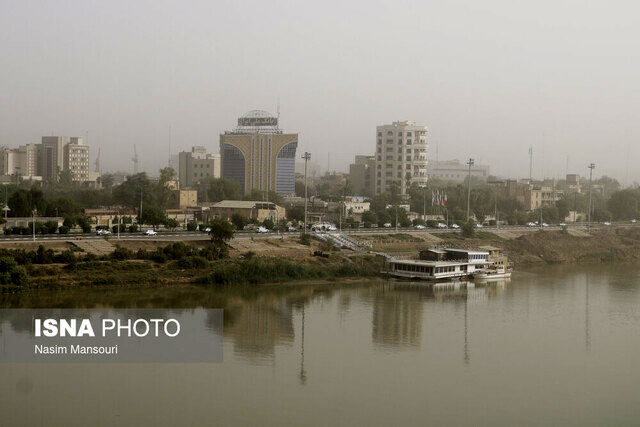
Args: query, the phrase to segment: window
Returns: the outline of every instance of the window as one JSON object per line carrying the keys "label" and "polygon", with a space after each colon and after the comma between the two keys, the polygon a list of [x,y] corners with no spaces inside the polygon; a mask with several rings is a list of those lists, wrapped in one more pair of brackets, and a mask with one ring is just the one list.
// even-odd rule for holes
{"label": "window", "polygon": [[411,137],[412,136],[412,132],[408,131],[406,134],[407,137]]}

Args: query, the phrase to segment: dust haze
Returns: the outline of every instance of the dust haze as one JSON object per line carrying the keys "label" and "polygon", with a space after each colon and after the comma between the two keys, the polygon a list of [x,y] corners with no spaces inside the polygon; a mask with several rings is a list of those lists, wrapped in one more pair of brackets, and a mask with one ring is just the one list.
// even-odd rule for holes
{"label": "dust haze", "polygon": [[491,166],[492,174],[522,178],[529,175],[528,147],[534,149],[534,177],[562,177],[566,172],[586,175],[588,162],[597,163],[596,175],[611,175],[627,185],[640,180],[640,173],[631,161],[638,156],[640,89],[639,79],[640,9],[635,2],[535,1],[326,2],[246,1],[1,1],[0,6],[0,144],[10,146],[39,141],[44,134],[88,136],[92,159],[100,146],[102,169],[132,172],[133,143],[137,146],[143,170],[154,173],[168,162],[169,155],[198,144],[218,153],[218,134],[235,127],[237,117],[254,108],[275,112],[279,103],[282,129],[300,134],[299,153],[310,151],[315,161],[325,168],[330,158],[331,169],[345,170],[355,154],[374,154],[375,126],[408,119],[429,127],[430,158],[441,160],[472,157]]}

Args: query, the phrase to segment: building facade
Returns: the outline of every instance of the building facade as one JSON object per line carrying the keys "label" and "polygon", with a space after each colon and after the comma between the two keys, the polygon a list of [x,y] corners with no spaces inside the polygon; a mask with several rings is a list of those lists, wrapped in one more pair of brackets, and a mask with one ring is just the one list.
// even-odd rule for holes
{"label": "building facade", "polygon": [[[463,163],[456,159],[457,160],[439,161],[431,161],[429,165],[429,178],[435,178],[445,181],[462,182],[469,176],[469,168],[467,164]],[[471,176],[477,178],[485,180],[490,176],[490,167],[487,165],[474,164],[471,168]]]}
{"label": "building facade", "polygon": [[68,142],[63,148],[63,168],[62,170],[71,172],[72,181],[77,182],[86,182],[90,181],[89,156],[89,146],[83,144],[83,141],[81,137],[71,137]]}
{"label": "building facade", "polygon": [[295,157],[298,144],[298,134],[285,134],[278,128],[278,118],[263,110],[253,110],[240,117],[236,129],[220,135],[220,151],[222,158],[222,177],[234,180],[240,184],[243,194],[250,194],[253,190],[268,191],[274,191],[281,195],[290,195],[295,193]]}
{"label": "building facade", "polygon": [[414,122],[406,121],[396,121],[390,125],[377,126],[375,183],[375,193],[380,194],[390,190],[392,186],[396,184],[402,195],[406,194],[409,187],[414,183],[420,186],[426,186],[428,177],[427,172],[427,153],[428,145],[426,140],[427,132],[427,126],[417,126]]}
{"label": "building facade", "polygon": [[38,174],[44,179],[57,180],[58,176],[58,172],[64,170],[64,146],[69,143],[69,138],[61,136],[43,136],[38,152],[39,157]]}
{"label": "building facade", "polygon": [[189,188],[201,181],[211,177],[216,178],[221,178],[221,158],[220,154],[211,154],[207,152],[205,147],[197,146],[193,146],[190,152],[180,152],[178,156],[178,175],[181,188]]}
{"label": "building facade", "polygon": [[349,180],[354,194],[366,196],[373,196],[375,193],[375,180],[376,156],[356,155],[354,163],[349,166]]}

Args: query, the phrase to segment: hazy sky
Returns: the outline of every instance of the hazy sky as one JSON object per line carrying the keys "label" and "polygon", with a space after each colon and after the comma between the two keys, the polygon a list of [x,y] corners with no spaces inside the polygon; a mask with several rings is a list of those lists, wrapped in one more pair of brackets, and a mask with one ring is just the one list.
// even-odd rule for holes
{"label": "hazy sky", "polygon": [[252,108],[274,111],[280,99],[282,128],[300,133],[299,154],[307,149],[324,168],[330,151],[332,168],[346,169],[355,154],[373,154],[376,125],[407,119],[429,126],[432,159],[437,141],[440,159],[473,157],[491,165],[494,174],[528,177],[528,146],[534,146],[534,176],[563,176],[569,155],[569,171],[586,175],[589,161],[597,163],[596,175],[608,174],[624,180],[640,180],[640,172],[633,161],[640,153],[640,9],[636,2],[594,1],[311,1],[63,1],[0,0],[0,144],[12,146],[39,141],[42,134],[83,135],[88,131],[93,158],[101,146],[103,169],[132,170],[133,143],[137,145],[143,168],[153,172],[168,161],[170,127],[173,153],[201,144],[218,153],[218,134],[235,126],[237,117]]}

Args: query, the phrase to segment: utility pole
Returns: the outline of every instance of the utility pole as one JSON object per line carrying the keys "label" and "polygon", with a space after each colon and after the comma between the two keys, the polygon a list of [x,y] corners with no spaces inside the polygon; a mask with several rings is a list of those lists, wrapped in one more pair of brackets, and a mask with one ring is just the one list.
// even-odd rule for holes
{"label": "utility pole", "polygon": [[309,152],[305,152],[303,156],[301,157],[303,158],[305,162],[304,175],[304,233],[308,232],[307,231],[307,203],[308,199],[307,188],[307,164],[311,157],[311,155]]}
{"label": "utility pole", "polygon": [[117,210],[118,217],[117,234],[117,239],[120,240],[120,226],[121,220],[120,209]]}
{"label": "utility pole", "polygon": [[469,166],[468,173],[468,187],[467,208],[467,223],[470,219],[470,200],[471,180],[471,168],[474,164],[474,160],[473,158],[469,158],[467,165]]}
{"label": "utility pole", "polygon": [[141,187],[140,192],[140,202],[139,217],[139,221],[140,231],[142,231],[142,218],[143,200],[143,191]]}
{"label": "utility pole", "polygon": [[398,232],[398,207],[396,204],[395,209],[395,229],[396,235]]}
{"label": "utility pole", "polygon": [[36,239],[35,230],[35,216],[37,213],[37,208],[34,208],[32,212],[32,224],[33,238],[34,243]]}
{"label": "utility pole", "polygon": [[592,193],[592,177],[593,169],[595,168],[595,164],[594,163],[590,163],[588,167],[590,169],[589,186],[589,195],[588,216],[588,232],[590,232],[591,220],[591,213]]}

